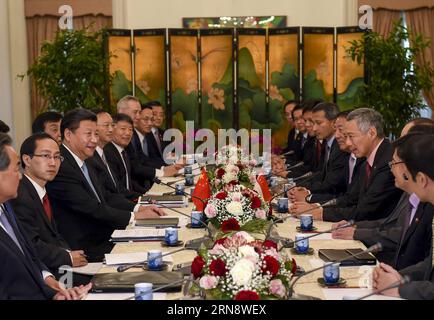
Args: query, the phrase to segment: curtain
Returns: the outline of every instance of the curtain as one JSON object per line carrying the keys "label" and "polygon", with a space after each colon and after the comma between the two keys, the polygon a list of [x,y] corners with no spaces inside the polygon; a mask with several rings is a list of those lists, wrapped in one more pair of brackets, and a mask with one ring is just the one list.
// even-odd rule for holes
{"label": "curtain", "polygon": [[359,0],[359,7],[362,5],[370,5],[374,10],[382,8],[383,9],[387,9],[401,11],[411,10],[419,8],[428,7],[434,7],[434,0],[377,0]]}
{"label": "curtain", "polygon": [[400,11],[395,11],[383,9],[377,9],[379,10],[374,10],[373,15],[373,31],[377,32],[378,33],[384,37],[388,36],[393,27],[394,22],[398,21],[401,17],[401,15]]}
{"label": "curtain", "polygon": [[[57,31],[59,30],[58,23],[60,15],[57,11],[60,5],[64,4],[68,4],[72,6],[74,10],[73,14],[73,26],[75,30],[83,29],[93,23],[89,30],[94,31],[100,30],[104,27],[112,27],[112,13],[111,0],[100,0],[96,1],[80,0],[25,0],[26,26],[27,30],[28,62],[30,67],[35,61],[40,53],[41,47],[44,42],[54,40]],[[35,84],[31,80],[31,114],[33,119],[46,108],[46,102],[38,93]]]}
{"label": "curtain", "polygon": [[[420,8],[422,9],[413,10],[406,12],[406,16],[407,24],[413,36],[417,34],[422,34],[431,41],[431,46],[427,48],[416,57],[416,63],[422,65],[428,63],[432,66],[434,66],[434,9],[424,8]],[[432,86],[431,90],[424,92],[424,96],[430,107],[434,110],[434,89]]]}
{"label": "curtain", "polygon": [[[39,56],[42,44],[46,41],[53,41],[58,30],[58,17],[54,16],[35,16],[30,18],[26,18],[28,53],[28,61],[30,66],[34,63],[37,57]],[[101,29],[104,27],[111,27],[112,23],[112,17],[100,15],[95,16],[91,15],[85,15],[87,16],[74,17],[73,23],[74,29],[78,30],[90,25],[92,23],[94,24],[88,29],[91,31],[96,31]],[[38,93],[35,85],[33,81],[31,81],[31,114],[33,119],[40,113],[44,111],[46,107],[46,102]]]}

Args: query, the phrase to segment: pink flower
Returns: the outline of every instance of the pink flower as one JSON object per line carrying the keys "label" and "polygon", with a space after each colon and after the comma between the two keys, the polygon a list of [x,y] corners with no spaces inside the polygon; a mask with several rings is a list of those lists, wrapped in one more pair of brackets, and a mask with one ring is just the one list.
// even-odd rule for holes
{"label": "pink flower", "polygon": [[266,219],[266,212],[264,210],[260,209],[259,209],[255,211],[255,217],[259,219]]}
{"label": "pink flower", "polygon": [[233,194],[232,197],[232,201],[236,202],[240,202],[242,197],[242,194],[238,192],[237,192]]}
{"label": "pink flower", "polygon": [[208,204],[205,209],[204,211],[205,215],[209,218],[213,218],[217,215],[217,211],[215,207],[213,206],[215,205],[209,204]]}
{"label": "pink flower", "polygon": [[215,179],[214,184],[217,188],[221,183],[221,180],[219,179]]}
{"label": "pink flower", "polygon": [[208,252],[213,255],[218,255],[223,254],[226,250],[226,248],[221,244],[215,244],[213,248]]}
{"label": "pink flower", "polygon": [[199,284],[201,285],[199,286],[206,290],[212,289],[216,287],[218,283],[218,281],[216,277],[214,276],[203,276],[200,280]]}
{"label": "pink flower", "polygon": [[282,298],[284,297],[286,293],[286,289],[281,280],[280,279],[276,279],[271,281],[270,280],[269,287],[270,293],[279,297]]}

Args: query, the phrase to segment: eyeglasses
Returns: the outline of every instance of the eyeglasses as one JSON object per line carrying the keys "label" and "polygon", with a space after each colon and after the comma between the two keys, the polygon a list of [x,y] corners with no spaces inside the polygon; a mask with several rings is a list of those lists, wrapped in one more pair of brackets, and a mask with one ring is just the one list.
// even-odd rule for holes
{"label": "eyeglasses", "polygon": [[54,155],[54,156],[47,154],[32,154],[31,157],[39,157],[43,158],[48,161],[49,160],[53,159],[57,161],[63,162],[64,158],[63,156],[59,155]]}
{"label": "eyeglasses", "polygon": [[391,170],[393,166],[399,164],[404,163],[404,161],[400,161],[394,162],[393,160],[389,162],[388,161],[388,165]]}

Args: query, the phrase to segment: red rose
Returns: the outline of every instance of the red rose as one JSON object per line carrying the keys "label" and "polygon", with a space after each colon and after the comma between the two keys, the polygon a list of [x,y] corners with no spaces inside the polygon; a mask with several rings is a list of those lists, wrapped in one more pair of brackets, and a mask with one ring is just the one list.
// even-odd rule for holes
{"label": "red rose", "polygon": [[195,278],[197,278],[201,276],[203,269],[204,265],[205,267],[205,262],[201,256],[196,256],[193,261],[191,267],[191,271]]}
{"label": "red rose", "polygon": [[260,298],[258,294],[256,292],[247,290],[243,290],[239,292],[238,293],[235,297],[234,300],[260,300]]}
{"label": "red rose", "polygon": [[238,222],[235,218],[229,218],[229,219],[222,222],[221,226],[221,230],[225,233],[232,231],[236,231],[240,230],[240,226]]}
{"label": "red rose", "polygon": [[240,183],[236,180],[233,180],[229,182],[229,185],[234,186],[239,184]]}
{"label": "red rose", "polygon": [[209,268],[210,268],[211,273],[215,275],[216,276],[224,276],[227,271],[225,262],[219,258],[212,261]]}
{"label": "red rose", "polygon": [[273,257],[269,256],[265,256],[264,261],[265,265],[266,266],[262,267],[262,271],[265,275],[266,272],[268,272],[273,276],[274,276],[278,273],[280,266],[278,261]]}
{"label": "red rose", "polygon": [[263,243],[263,247],[268,248],[273,248],[277,250],[277,244],[273,241],[269,240],[265,240]]}
{"label": "red rose", "polygon": [[218,244],[223,245],[227,238],[228,237],[224,237],[215,241],[215,245]]}
{"label": "red rose", "polygon": [[217,170],[216,175],[218,179],[221,179],[226,172],[224,169],[220,168],[218,169]]}
{"label": "red rose", "polygon": [[227,197],[227,193],[223,191],[224,192],[220,192],[215,195],[215,199],[216,198],[220,200],[223,200]]}
{"label": "red rose", "polygon": [[253,198],[252,196],[251,203],[251,207],[253,210],[257,209],[261,207],[261,201],[258,197],[254,196]]}
{"label": "red rose", "polygon": [[240,171],[242,171],[244,169],[244,165],[243,165],[239,163],[237,165]]}

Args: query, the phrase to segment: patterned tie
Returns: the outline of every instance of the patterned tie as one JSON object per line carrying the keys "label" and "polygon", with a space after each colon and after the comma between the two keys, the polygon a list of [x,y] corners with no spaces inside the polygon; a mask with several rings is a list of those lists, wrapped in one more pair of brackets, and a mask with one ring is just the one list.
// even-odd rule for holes
{"label": "patterned tie", "polygon": [[0,222],[3,226],[6,232],[9,236],[14,242],[23,254],[24,254],[24,252],[20,244],[12,227],[8,219],[5,208],[4,208],[2,204],[0,207]]}
{"label": "patterned tie", "polygon": [[82,167],[81,168],[84,175],[87,181],[94,193],[100,203],[101,203],[101,201],[92,182],[90,177],[86,163],[83,163]]}
{"label": "patterned tie", "polygon": [[43,198],[43,204],[44,210],[47,216],[49,221],[51,222],[52,220],[52,215],[53,217],[51,205],[48,197],[47,193],[46,193]]}
{"label": "patterned tie", "polygon": [[368,184],[371,173],[372,168],[370,164],[367,161],[366,164],[366,168],[365,166],[366,173],[365,186],[369,185]]}
{"label": "patterned tie", "polygon": [[434,221],[433,219],[432,228],[432,235],[433,233],[432,244],[433,248],[432,249],[432,265],[434,265]]}
{"label": "patterned tie", "polygon": [[154,132],[154,136],[159,150],[160,154],[162,154],[162,150],[160,136],[157,128]]}
{"label": "patterned tie", "polygon": [[318,140],[316,140],[316,156],[317,164],[321,163],[320,162],[321,157],[322,145],[320,141]]}

